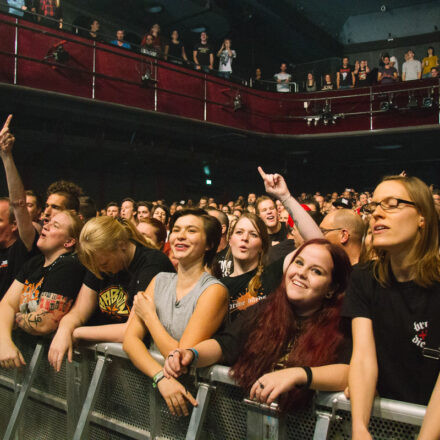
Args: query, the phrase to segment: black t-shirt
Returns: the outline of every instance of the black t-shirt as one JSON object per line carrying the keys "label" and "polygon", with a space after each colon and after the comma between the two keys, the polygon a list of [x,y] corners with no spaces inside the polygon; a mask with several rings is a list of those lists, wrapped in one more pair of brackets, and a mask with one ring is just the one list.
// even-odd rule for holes
{"label": "black t-shirt", "polygon": [[[379,372],[377,388],[381,397],[419,404],[427,405],[439,373],[440,363],[423,357],[422,352],[429,329],[429,317],[435,313],[440,315],[440,283],[428,289],[421,287],[412,282],[398,282],[394,279],[389,287],[382,287],[373,277],[371,267],[363,265],[354,268],[342,310],[342,315],[350,318],[363,317],[372,320]],[[432,361],[436,363],[432,369]]]}
{"label": "black t-shirt", "polygon": [[339,70],[340,81],[339,84],[341,86],[351,86],[353,82],[352,81],[352,74],[353,70],[352,66],[349,65],[346,67],[341,66]]}
{"label": "black t-shirt", "polygon": [[233,277],[225,277],[220,280],[228,289],[229,295],[229,317],[232,322],[240,313],[242,311],[253,305],[274,291],[279,285],[282,279],[283,273],[283,258],[269,265],[264,268],[261,278],[261,286],[257,293],[257,296],[251,296],[248,290],[249,283],[255,275],[257,271],[257,268],[249,272]]}
{"label": "black t-shirt", "polygon": [[45,300],[55,305],[61,296],[71,299],[69,307],[77,296],[83,281],[85,269],[78,260],[76,254],[68,253],[60,256],[49,266],[44,267],[44,263],[45,259],[43,255],[38,255],[32,258],[25,263],[17,275],[16,279],[24,285],[20,300],[20,313],[30,313],[35,311],[39,307],[41,296],[44,293]]}
{"label": "black t-shirt", "polygon": [[168,55],[170,56],[170,60],[172,61],[177,59],[180,60],[182,59],[182,49],[183,45],[180,41],[176,44],[171,41],[169,42],[169,46]]}
{"label": "black t-shirt", "polygon": [[144,291],[148,286],[151,280],[160,272],[175,272],[174,268],[166,255],[157,250],[145,247],[140,245],[136,245],[135,254],[129,268],[112,275],[106,274],[102,274],[102,281],[90,272],[87,272],[83,283],[93,290],[98,293],[98,298],[99,312],[95,317],[95,321],[100,324],[116,323],[125,322],[128,318],[132,305],[133,297],[140,291]]}
{"label": "black t-shirt", "polygon": [[267,259],[268,265],[280,259],[284,259],[288,254],[295,250],[295,241],[292,239],[286,239],[277,244],[270,247],[268,253]]}
{"label": "black t-shirt", "polygon": [[[219,343],[222,351],[224,363],[227,365],[234,365],[238,359],[243,349],[244,345],[248,342],[250,334],[255,327],[262,307],[266,306],[266,300],[262,300],[256,305],[247,309],[236,319],[232,322],[228,323],[224,328],[212,337]],[[344,337],[337,351],[337,363],[343,363],[347,364],[350,363],[352,342],[349,334],[341,329]],[[306,319],[313,319],[312,317]]]}
{"label": "black t-shirt", "polygon": [[281,242],[287,239],[287,234],[288,232],[286,226],[284,222],[280,222],[281,227],[279,231],[273,234],[269,234],[269,238],[272,246]]}
{"label": "black t-shirt", "polygon": [[18,237],[16,241],[8,248],[4,249],[0,249],[0,299],[2,298],[16,277],[24,263],[34,256],[40,253],[36,245],[39,235],[35,232],[35,239],[31,251],[28,251],[22,240]]}
{"label": "black t-shirt", "polygon": [[359,68],[358,72],[356,75],[356,87],[362,87],[369,86],[370,84],[370,80],[369,75],[366,69]]}
{"label": "black t-shirt", "polygon": [[215,263],[218,267],[218,271],[221,277],[228,277],[233,271],[233,258],[231,252],[228,259],[229,244],[221,251],[216,254],[215,259]]}
{"label": "black t-shirt", "polygon": [[209,66],[210,64],[210,55],[212,52],[212,50],[208,43],[206,44],[199,43],[195,45],[193,50],[198,52],[197,53],[197,57],[198,61],[201,66]]}
{"label": "black t-shirt", "polygon": [[379,71],[382,75],[382,77],[380,83],[383,84],[392,84],[396,82],[396,80],[394,74],[396,73],[397,75],[397,70],[393,67],[386,68],[385,66],[379,69]]}

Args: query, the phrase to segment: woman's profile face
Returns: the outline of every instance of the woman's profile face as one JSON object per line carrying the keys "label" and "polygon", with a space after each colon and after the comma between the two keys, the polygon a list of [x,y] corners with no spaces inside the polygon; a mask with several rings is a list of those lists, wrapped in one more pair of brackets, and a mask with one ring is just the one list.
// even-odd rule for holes
{"label": "woman's profile face", "polygon": [[259,232],[251,221],[247,217],[242,217],[237,221],[229,242],[234,259],[250,262],[257,261],[262,250],[262,241]]}
{"label": "woman's profile face", "polygon": [[[407,252],[412,248],[419,233],[419,228],[423,226],[423,219],[414,205],[399,203],[396,209],[385,210],[379,205],[371,215],[370,226],[372,233],[372,241],[374,248],[390,251],[394,253],[403,252]],[[391,198],[400,199],[413,202],[405,187],[401,182],[391,180],[380,183],[374,192],[372,199],[373,202],[387,201]]]}
{"label": "woman's profile face", "polygon": [[203,257],[206,251],[207,251],[206,238],[203,219],[200,217],[192,215],[185,215],[177,219],[170,234],[169,240],[175,259],[179,261],[188,260],[198,260]]}
{"label": "woman's profile face", "polygon": [[286,293],[289,301],[295,309],[295,313],[301,316],[308,316],[321,308],[326,295],[331,294],[332,272],[334,264],[329,251],[325,245],[314,244],[310,244],[303,249],[294,259],[288,267],[285,275]]}

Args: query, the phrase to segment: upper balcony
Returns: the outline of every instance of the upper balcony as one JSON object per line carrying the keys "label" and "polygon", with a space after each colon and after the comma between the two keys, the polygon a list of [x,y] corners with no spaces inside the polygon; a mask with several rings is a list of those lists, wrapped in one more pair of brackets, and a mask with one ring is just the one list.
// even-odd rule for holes
{"label": "upper balcony", "polygon": [[432,129],[439,126],[439,80],[435,78],[386,86],[377,86],[340,91],[305,93],[280,93],[261,91],[188,68],[102,43],[97,43],[75,35],[51,29],[5,14],[0,14],[0,82],[103,102],[123,105],[162,115],[191,119],[193,122],[215,124],[236,130],[268,135],[307,138],[334,136],[342,134],[371,134],[396,131]]}

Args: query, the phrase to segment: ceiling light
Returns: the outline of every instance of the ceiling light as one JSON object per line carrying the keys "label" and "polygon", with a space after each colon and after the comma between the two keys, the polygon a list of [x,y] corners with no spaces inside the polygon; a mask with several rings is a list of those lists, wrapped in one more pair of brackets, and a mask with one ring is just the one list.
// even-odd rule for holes
{"label": "ceiling light", "polygon": [[191,32],[198,33],[206,32],[207,31],[207,27],[202,25],[201,25],[199,26],[198,26],[191,28]]}
{"label": "ceiling light", "polygon": [[146,12],[153,14],[157,14],[162,12],[163,10],[163,6],[159,4],[156,4],[146,7]]}

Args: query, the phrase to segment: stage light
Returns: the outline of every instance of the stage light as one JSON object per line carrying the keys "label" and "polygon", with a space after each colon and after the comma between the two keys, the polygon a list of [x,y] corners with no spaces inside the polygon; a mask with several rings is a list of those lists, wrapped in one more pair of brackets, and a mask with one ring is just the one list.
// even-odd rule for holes
{"label": "stage light", "polygon": [[417,97],[412,94],[409,94],[408,99],[408,108],[413,109],[418,108],[418,102]]}
{"label": "stage light", "polygon": [[206,185],[212,185],[212,180],[210,179],[206,179]]}
{"label": "stage light", "polygon": [[388,101],[384,101],[380,103],[380,110],[382,111],[386,111],[390,110],[391,106],[391,103]]}
{"label": "stage light", "polygon": [[238,91],[233,100],[233,105],[234,111],[240,110],[243,107],[240,93]]}
{"label": "stage light", "polygon": [[431,97],[425,97],[424,99],[423,97],[422,106],[423,108],[428,109],[433,107],[433,98]]}

